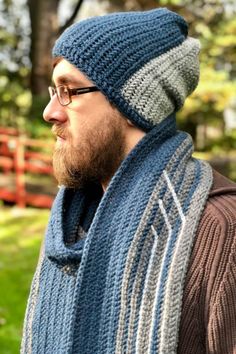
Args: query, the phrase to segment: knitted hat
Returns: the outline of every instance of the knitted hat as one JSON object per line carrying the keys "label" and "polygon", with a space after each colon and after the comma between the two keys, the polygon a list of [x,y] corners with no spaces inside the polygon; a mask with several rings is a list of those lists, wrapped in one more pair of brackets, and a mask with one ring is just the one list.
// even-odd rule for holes
{"label": "knitted hat", "polygon": [[170,114],[179,110],[182,106],[186,98],[197,86],[199,75],[199,63],[198,59],[199,47],[198,40],[188,37],[188,27],[184,19],[179,15],[164,8],[159,8],[154,10],[141,12],[124,12],[95,17],[76,23],[66,29],[56,42],[53,51],[53,57],[63,57],[84,73],[123,114],[131,120],[134,124],[147,131],[160,122]]}

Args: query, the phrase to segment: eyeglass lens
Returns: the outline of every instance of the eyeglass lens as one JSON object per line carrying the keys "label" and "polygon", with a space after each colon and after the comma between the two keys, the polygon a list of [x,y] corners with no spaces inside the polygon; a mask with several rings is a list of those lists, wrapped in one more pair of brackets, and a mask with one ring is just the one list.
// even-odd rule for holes
{"label": "eyeglass lens", "polygon": [[57,93],[59,100],[62,105],[65,105],[69,103],[70,102],[70,98],[69,91],[67,88],[68,87],[63,86],[59,86],[58,88],[57,86]]}
{"label": "eyeglass lens", "polygon": [[59,86],[55,88],[51,86],[48,88],[50,97],[51,99],[56,93],[59,101],[62,105],[66,105],[70,103],[70,94],[68,88],[64,86]]}

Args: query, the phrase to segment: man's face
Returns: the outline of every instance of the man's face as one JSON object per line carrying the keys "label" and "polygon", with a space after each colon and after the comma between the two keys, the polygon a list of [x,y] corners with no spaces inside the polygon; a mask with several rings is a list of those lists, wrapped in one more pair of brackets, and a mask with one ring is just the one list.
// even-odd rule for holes
{"label": "man's face", "polygon": [[[87,182],[99,182],[106,185],[119,166],[125,155],[125,137],[126,121],[116,109],[112,107],[105,97],[100,91],[87,93],[82,95],[72,96],[72,101],[68,106],[63,106],[59,103],[56,95],[54,95],[45,109],[43,115],[45,120],[53,124],[52,129],[57,138],[53,159],[54,172],[59,184],[69,187],[79,188],[84,186]],[[56,64],[53,73],[53,81],[55,86],[61,85],[65,85],[70,88],[76,88],[94,86],[92,82],[85,77],[82,73],[67,61],[63,59]]]}

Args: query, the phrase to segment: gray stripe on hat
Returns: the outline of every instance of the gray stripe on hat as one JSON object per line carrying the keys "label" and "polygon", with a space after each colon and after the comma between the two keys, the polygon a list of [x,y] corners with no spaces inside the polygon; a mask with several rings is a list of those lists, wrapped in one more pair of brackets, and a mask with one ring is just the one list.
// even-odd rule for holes
{"label": "gray stripe on hat", "polygon": [[198,56],[200,48],[199,41],[189,36],[183,43],[164,54],[150,61],[142,68],[133,75],[125,84],[122,89],[122,95],[137,112],[150,122],[155,124],[159,123],[171,113],[180,109],[184,103],[187,96],[192,93],[198,84],[199,74],[199,63]]}

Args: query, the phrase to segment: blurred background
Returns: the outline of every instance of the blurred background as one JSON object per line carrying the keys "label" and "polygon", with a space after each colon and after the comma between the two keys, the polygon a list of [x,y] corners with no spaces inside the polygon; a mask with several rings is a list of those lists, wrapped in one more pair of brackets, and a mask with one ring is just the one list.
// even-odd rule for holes
{"label": "blurred background", "polygon": [[50,129],[42,119],[42,112],[49,99],[47,88],[51,80],[51,48],[59,34],[69,25],[76,21],[89,17],[117,11],[131,11],[144,10],[163,6],[182,14],[189,24],[190,35],[199,39],[201,43],[201,75],[198,89],[188,98],[184,107],[177,115],[178,126],[191,134],[195,144],[195,156],[207,160],[220,172],[236,181],[236,2],[232,0],[82,0],[0,0],[0,186],[0,282],[1,286],[0,303],[0,354],[19,354],[23,318],[30,285],[37,260],[40,245],[49,215],[49,210],[57,190],[56,184],[52,174],[51,155],[53,144]]}

